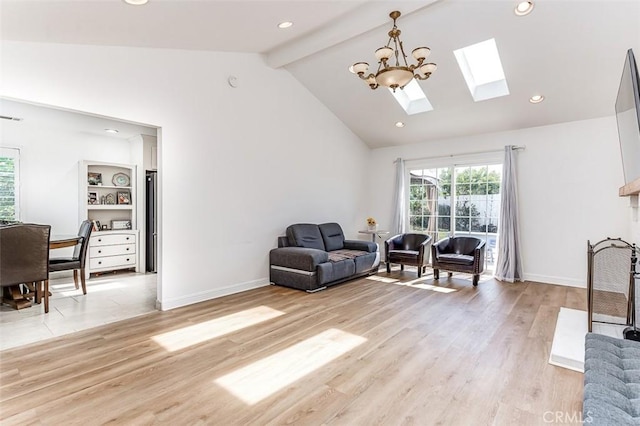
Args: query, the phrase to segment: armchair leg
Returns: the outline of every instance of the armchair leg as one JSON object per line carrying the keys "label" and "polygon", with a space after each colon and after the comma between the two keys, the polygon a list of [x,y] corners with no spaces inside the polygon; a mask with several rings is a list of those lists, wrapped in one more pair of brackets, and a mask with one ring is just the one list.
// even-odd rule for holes
{"label": "armchair leg", "polygon": [[404,271],[404,264],[400,264],[401,270],[402,271]]}
{"label": "armchair leg", "polygon": [[434,269],[434,280],[438,280],[439,278],[439,269]]}
{"label": "armchair leg", "polygon": [[78,278],[78,270],[74,269],[73,272],[74,282],[76,290],[77,289],[79,289]]}
{"label": "armchair leg", "polygon": [[418,278],[421,278],[422,274],[422,272],[423,268],[420,266],[418,266],[417,270],[417,274]]}
{"label": "armchair leg", "polygon": [[451,278],[453,274],[452,272],[448,272],[448,277]]}
{"label": "armchair leg", "polygon": [[478,284],[479,279],[479,275],[474,275],[473,278],[473,286],[477,286]]}
{"label": "armchair leg", "polygon": [[391,269],[390,262],[386,262],[386,269],[387,273],[391,273]]}

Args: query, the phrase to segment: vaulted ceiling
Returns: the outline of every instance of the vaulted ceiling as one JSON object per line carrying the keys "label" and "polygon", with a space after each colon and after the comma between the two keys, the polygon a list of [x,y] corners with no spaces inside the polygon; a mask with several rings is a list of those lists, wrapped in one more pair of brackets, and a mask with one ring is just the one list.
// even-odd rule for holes
{"label": "vaulted ceiling", "polygon": [[[261,53],[271,67],[284,67],[369,146],[381,147],[551,124],[612,115],[626,50],[632,47],[640,57],[640,0],[536,0],[533,12],[524,18],[514,15],[515,0],[458,0],[390,1],[362,0],[289,1],[151,0],[145,6],[130,6],[119,0],[47,1],[1,0],[0,32],[3,39],[8,40]],[[439,68],[429,80],[419,82],[435,110],[408,117],[386,89],[372,90],[347,70],[356,61],[375,62],[374,50],[386,44],[391,23],[388,15],[393,9],[403,12],[398,22],[406,51],[425,45],[431,48],[431,59]],[[452,51],[490,38],[496,40],[510,92],[508,96],[477,102],[473,101]],[[544,94],[545,102],[533,105],[527,100],[534,94]],[[287,30],[277,29],[277,22],[291,21],[295,24]],[[405,121],[405,128],[395,128],[395,121]]]}

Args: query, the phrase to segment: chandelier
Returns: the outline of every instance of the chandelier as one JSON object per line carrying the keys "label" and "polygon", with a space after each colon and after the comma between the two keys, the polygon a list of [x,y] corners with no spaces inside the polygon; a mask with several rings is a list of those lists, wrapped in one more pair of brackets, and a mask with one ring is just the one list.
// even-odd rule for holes
{"label": "chandelier", "polygon": [[[432,63],[424,63],[430,52],[429,47],[418,47],[412,51],[412,56],[418,63],[410,65],[407,62],[407,56],[404,51],[402,42],[400,38],[401,31],[397,28],[396,21],[402,14],[398,11],[392,11],[389,16],[393,19],[393,28],[388,32],[389,38],[386,46],[380,48],[375,51],[375,55],[378,61],[378,71],[374,74],[365,75],[369,68],[369,64],[365,62],[357,62],[352,67],[353,72],[356,74],[369,85],[371,89],[377,89],[380,85],[391,88],[394,92],[398,88],[402,89],[407,84],[414,78],[421,80],[427,80],[437,68],[436,64]],[[395,57],[395,65],[391,65],[390,60]]]}

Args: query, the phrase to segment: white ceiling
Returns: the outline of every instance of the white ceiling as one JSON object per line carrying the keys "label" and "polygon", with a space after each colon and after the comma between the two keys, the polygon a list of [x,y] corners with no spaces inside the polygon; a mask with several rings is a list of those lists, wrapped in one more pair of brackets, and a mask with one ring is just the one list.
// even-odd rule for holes
{"label": "white ceiling", "polygon": [[[59,109],[8,99],[0,99],[0,116],[18,118],[21,121],[0,119],[0,129],[4,126],[25,126],[37,129],[46,129],[100,137],[121,140],[128,140],[141,134],[153,136],[157,136],[157,129],[155,128],[124,121],[107,118],[76,111]],[[118,133],[107,133],[106,129],[118,130]]]}
{"label": "white ceiling", "polygon": [[[482,133],[509,130],[612,115],[626,50],[632,47],[640,57],[640,0],[536,0],[535,10],[527,17],[517,17],[513,12],[516,0],[450,0],[398,1],[357,0],[289,1],[150,0],[146,6],[133,7],[118,0],[51,1],[1,0],[1,38],[9,40],[263,53],[268,64],[275,67],[284,66],[340,119],[371,147],[391,146]],[[372,90],[346,69],[356,61],[374,62],[373,51],[386,43],[391,23],[387,13],[397,9],[403,13],[398,22],[406,52],[424,44],[432,49],[431,60],[439,65],[431,79],[420,83],[434,107],[434,111],[408,117],[385,89]],[[511,95],[481,102],[473,101],[455,61],[453,50],[494,37],[496,39]],[[529,96],[540,93],[547,99],[535,106],[528,102]],[[279,30],[275,24],[284,20],[294,21],[290,30]],[[407,125],[399,130],[393,124],[401,119]]]}

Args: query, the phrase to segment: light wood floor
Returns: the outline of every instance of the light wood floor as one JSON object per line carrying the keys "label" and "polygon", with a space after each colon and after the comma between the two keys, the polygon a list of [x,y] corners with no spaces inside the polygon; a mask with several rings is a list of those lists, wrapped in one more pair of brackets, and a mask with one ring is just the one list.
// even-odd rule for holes
{"label": "light wood floor", "polygon": [[547,364],[559,307],[586,308],[586,290],[534,283],[506,284],[487,278],[475,289],[466,276],[440,280],[440,286],[427,277],[417,281],[413,271],[397,271],[343,284],[315,294],[271,286],[167,312],[158,312],[30,345],[0,352],[0,421],[3,425],[20,424],[163,424],[264,425],[269,424],[340,425],[545,425],[560,412],[563,419],[576,419],[582,408],[582,374]]}

